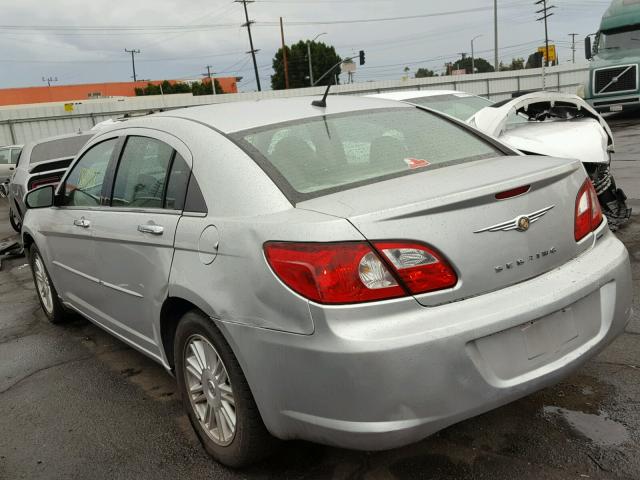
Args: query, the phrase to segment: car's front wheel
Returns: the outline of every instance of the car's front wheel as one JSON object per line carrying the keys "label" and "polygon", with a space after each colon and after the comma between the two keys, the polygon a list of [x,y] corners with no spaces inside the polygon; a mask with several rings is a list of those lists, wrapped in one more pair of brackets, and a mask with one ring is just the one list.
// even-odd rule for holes
{"label": "car's front wheel", "polygon": [[33,245],[30,250],[30,264],[37,294],[42,308],[49,321],[54,324],[62,323],[65,319],[65,310],[59,299],[57,292],[46,269],[44,261],[37,247]]}
{"label": "car's front wheel", "polygon": [[230,467],[239,468],[252,464],[268,455],[279,442],[268,433],[263,423],[247,382],[236,358],[226,341],[211,319],[196,311],[191,311],[184,315],[177,328],[174,346],[176,376],[184,405],[192,425],[206,451],[219,462]]}

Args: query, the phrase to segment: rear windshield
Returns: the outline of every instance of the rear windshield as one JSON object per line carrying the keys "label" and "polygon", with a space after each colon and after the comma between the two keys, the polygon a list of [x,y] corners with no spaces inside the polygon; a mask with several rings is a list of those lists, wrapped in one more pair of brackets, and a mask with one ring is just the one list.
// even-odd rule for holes
{"label": "rear windshield", "polygon": [[492,102],[486,99],[466,94],[461,93],[459,94],[449,94],[417,98],[406,100],[409,103],[424,106],[451,116],[462,121],[466,121],[481,109],[492,105]]}
{"label": "rear windshield", "polygon": [[29,163],[36,163],[55,159],[68,158],[74,157],[93,135],[79,135],[71,137],[47,141],[34,146],[31,153]]}
{"label": "rear windshield", "polygon": [[322,195],[404,175],[422,172],[448,165],[502,155],[501,151],[477,134],[439,116],[417,108],[393,108],[366,111],[300,120],[235,134],[234,139],[255,160],[294,203]]}

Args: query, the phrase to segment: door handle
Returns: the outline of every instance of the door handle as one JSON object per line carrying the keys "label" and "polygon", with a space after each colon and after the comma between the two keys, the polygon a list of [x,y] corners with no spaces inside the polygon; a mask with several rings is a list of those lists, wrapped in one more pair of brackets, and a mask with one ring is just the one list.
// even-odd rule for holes
{"label": "door handle", "polygon": [[75,219],[73,223],[74,225],[75,226],[85,228],[89,228],[91,224],[91,222],[83,217],[80,219]]}
{"label": "door handle", "polygon": [[151,224],[146,224],[142,225],[139,225],[137,228],[138,231],[142,233],[149,233],[155,235],[162,235],[164,231],[164,227],[159,225]]}

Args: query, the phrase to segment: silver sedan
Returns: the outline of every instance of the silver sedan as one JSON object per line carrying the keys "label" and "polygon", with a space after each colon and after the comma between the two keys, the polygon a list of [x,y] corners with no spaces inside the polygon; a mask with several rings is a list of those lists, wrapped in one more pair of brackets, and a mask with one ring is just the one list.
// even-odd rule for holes
{"label": "silver sedan", "polygon": [[526,157],[446,116],[411,105],[369,98],[329,97],[326,107],[313,106],[310,98],[220,104],[175,111],[129,120],[99,132],[80,152],[57,189],[47,185],[28,193],[23,234],[42,307],[52,323],[63,322],[67,310],[76,311],[175,373],[187,413],[206,450],[220,462],[235,467],[246,465],[268,454],[280,439],[303,439],[355,449],[387,449],[415,442],[451,424],[514,400],[553,383],[580,366],[623,331],[631,315],[630,265],[626,249],[609,231],[581,162],[547,157]]}

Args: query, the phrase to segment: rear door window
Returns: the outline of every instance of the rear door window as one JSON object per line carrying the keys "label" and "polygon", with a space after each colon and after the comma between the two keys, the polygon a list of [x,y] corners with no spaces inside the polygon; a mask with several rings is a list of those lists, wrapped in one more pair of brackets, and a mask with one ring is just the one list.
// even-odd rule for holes
{"label": "rear door window", "polygon": [[183,157],[167,144],[154,138],[139,136],[130,136],[127,140],[122,153],[115,178],[111,203],[112,207],[129,208],[183,210],[190,174],[190,169]]}
{"label": "rear door window", "polygon": [[190,174],[190,169],[182,156],[176,152],[174,157],[169,176],[164,203],[164,208],[172,210],[182,210],[184,206]]}

